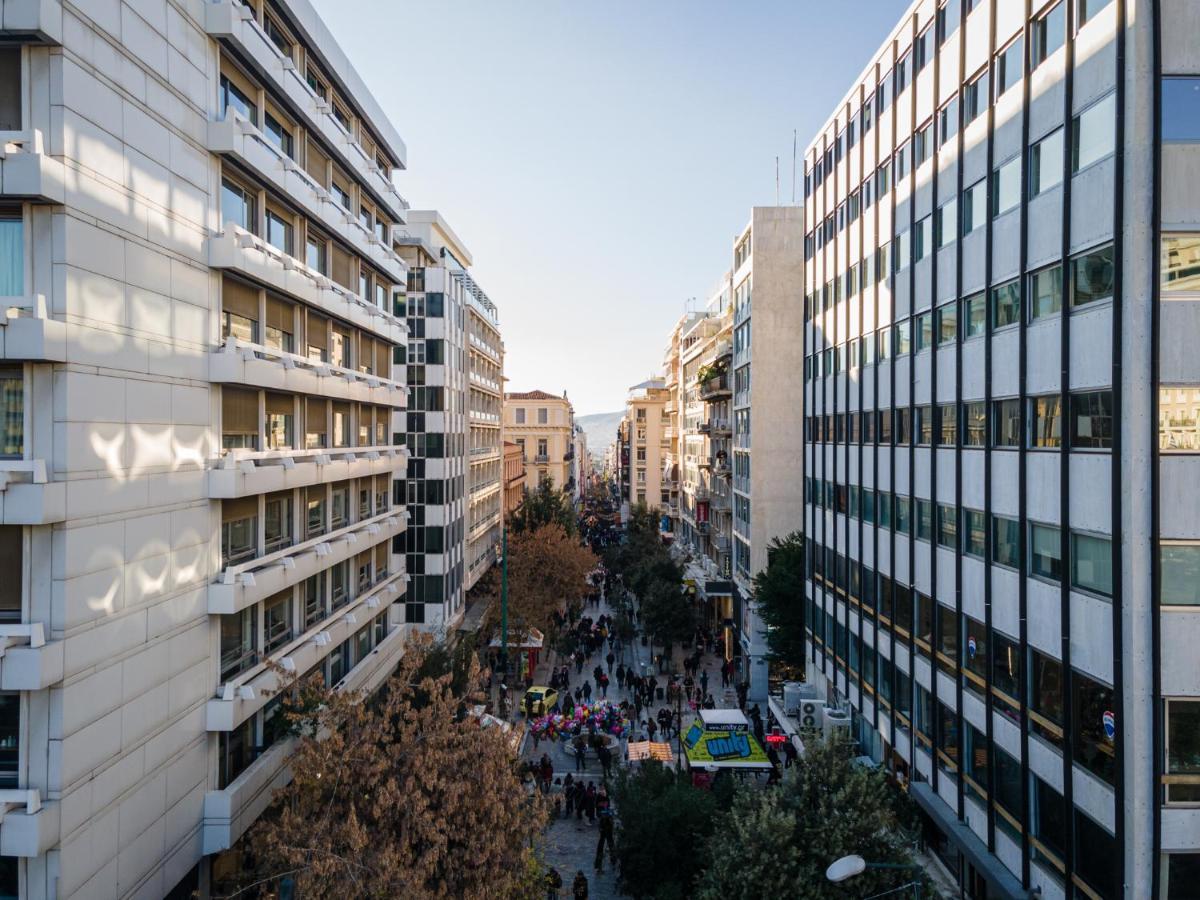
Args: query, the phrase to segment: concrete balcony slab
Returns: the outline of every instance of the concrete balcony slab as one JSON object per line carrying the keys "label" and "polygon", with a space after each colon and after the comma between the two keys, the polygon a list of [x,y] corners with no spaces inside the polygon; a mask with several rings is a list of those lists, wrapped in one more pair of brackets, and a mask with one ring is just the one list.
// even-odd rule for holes
{"label": "concrete balcony slab", "polygon": [[[0,132],[0,197],[21,198],[43,203],[62,204],[65,198],[65,179],[63,162],[45,153],[42,133],[39,129],[20,132]],[[0,0],[5,3],[7,9],[7,0]]]}
{"label": "concrete balcony slab", "polygon": [[310,450],[287,450],[254,452],[230,451],[209,472],[209,498],[214,499],[229,499],[383,474],[404,472],[408,455],[408,449],[394,446]]}

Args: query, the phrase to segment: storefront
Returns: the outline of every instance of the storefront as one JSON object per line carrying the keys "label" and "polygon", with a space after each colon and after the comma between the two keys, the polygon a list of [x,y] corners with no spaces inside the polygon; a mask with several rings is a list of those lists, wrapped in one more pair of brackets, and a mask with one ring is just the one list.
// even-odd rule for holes
{"label": "storefront", "polygon": [[706,786],[710,783],[714,774],[724,771],[759,773],[771,771],[772,767],[765,751],[752,734],[746,716],[738,709],[699,710],[701,711],[683,737],[684,757],[695,784]]}

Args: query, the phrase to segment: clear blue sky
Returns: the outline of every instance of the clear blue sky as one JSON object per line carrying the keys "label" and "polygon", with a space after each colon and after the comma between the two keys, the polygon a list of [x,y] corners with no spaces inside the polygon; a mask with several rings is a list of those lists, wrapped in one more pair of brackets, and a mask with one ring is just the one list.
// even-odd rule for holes
{"label": "clear blue sky", "polygon": [[409,147],[409,170],[399,176],[400,190],[415,208],[439,208],[474,255],[474,277],[499,306],[510,390],[568,391],[578,415],[619,409],[628,387],[660,369],[667,331],[692,297],[703,298],[728,265],[732,237],[748,220],[750,206],[775,203],[775,156],[780,158],[780,200],[790,201],[793,128],[802,150],[908,5],[908,0],[404,0],[312,0]]}

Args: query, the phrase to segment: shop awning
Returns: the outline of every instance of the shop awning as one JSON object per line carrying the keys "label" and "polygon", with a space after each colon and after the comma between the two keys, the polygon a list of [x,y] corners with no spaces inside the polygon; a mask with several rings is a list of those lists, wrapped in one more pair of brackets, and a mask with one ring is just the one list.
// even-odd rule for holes
{"label": "shop awning", "polygon": [[627,756],[630,761],[637,761],[652,759],[667,763],[674,762],[674,756],[669,743],[645,741],[639,742],[630,742],[627,747]]}

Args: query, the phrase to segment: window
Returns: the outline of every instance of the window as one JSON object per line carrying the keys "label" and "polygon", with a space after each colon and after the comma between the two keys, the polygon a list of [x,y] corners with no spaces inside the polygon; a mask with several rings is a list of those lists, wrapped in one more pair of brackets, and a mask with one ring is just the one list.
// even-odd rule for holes
{"label": "window", "polygon": [[1077,0],[1077,10],[1076,15],[1077,27],[1081,27],[1093,18],[1098,12],[1109,4],[1112,0]]}
{"label": "window", "polygon": [[984,447],[986,443],[986,410],[984,401],[971,401],[963,404],[963,446],[968,447]]}
{"label": "window", "polygon": [[319,536],[325,532],[325,511],[324,486],[316,486],[308,488],[306,503],[306,538],[311,538]]}
{"label": "window", "polygon": [[933,124],[931,120],[916,131],[913,141],[913,162],[914,168],[919,167],[933,155]]}
{"label": "window", "polygon": [[897,496],[894,499],[894,508],[895,518],[894,527],[897,532],[903,534],[909,534],[911,529],[911,515],[910,502],[909,498]]}
{"label": "window", "polygon": [[293,224],[277,212],[268,208],[265,215],[266,227],[265,237],[267,242],[282,252],[289,255],[293,254]]}
{"label": "window", "polygon": [[1110,244],[1086,252],[1070,260],[1069,265],[1071,306],[1075,307],[1111,299],[1113,295],[1114,281],[1113,248]]}
{"label": "window", "polygon": [[957,236],[957,201],[953,198],[935,211],[933,228],[935,245],[939,248],[943,247],[955,240]]}
{"label": "window", "polygon": [[985,67],[975,78],[968,82],[964,90],[963,109],[964,124],[968,124],[984,113],[988,107],[989,101],[989,88],[988,71]]}
{"label": "window", "polygon": [[1112,553],[1111,540],[1107,538],[1078,532],[1071,532],[1071,587],[1108,597],[1112,597]]}
{"label": "window", "polygon": [[23,88],[21,50],[20,45],[10,45],[0,49],[0,131],[22,131],[22,98]]}
{"label": "window", "polygon": [[256,619],[257,607],[251,607],[238,613],[220,615],[220,679],[225,682],[249,668],[257,662]]}
{"label": "window", "polygon": [[939,503],[937,507],[937,543],[952,550],[957,548],[957,520],[955,507]]}
{"label": "window", "polygon": [[3,417],[0,427],[0,458],[19,458],[23,457],[24,397],[24,378],[21,369],[0,368],[0,413]]}
{"label": "window", "polygon": [[931,253],[933,249],[932,234],[932,216],[926,216],[917,222],[914,229],[914,261],[919,262]]}
{"label": "window", "polygon": [[[0,296],[24,296],[25,251],[24,246],[24,221],[19,207],[12,210],[0,209]],[[5,51],[0,48],[0,59]]]}
{"label": "window", "polygon": [[955,440],[958,435],[958,404],[952,403],[942,403],[937,408],[937,443],[943,446],[954,446]]}
{"label": "window", "polygon": [[986,221],[987,213],[987,193],[986,178],[963,190],[962,217],[962,233],[964,237],[974,231],[983,227]]}
{"label": "window", "polygon": [[936,340],[939,347],[948,344],[953,344],[957,336],[957,306],[953,301],[936,309]]}
{"label": "window", "polygon": [[[1185,293],[1200,292],[1200,235],[1164,235],[1162,239],[1161,254],[1161,288],[1164,293]],[[1111,267],[1111,248],[1109,248],[1109,259]],[[1112,277],[1110,272],[1109,279],[1110,285]]]}
{"label": "window", "polygon": [[1019,37],[998,53],[995,61],[996,75],[995,95],[998,99],[1022,79],[1023,49],[1023,38]]}
{"label": "window", "polygon": [[933,344],[933,318],[931,312],[925,312],[919,314],[916,318],[916,353],[931,348]]}
{"label": "window", "polygon": [[931,56],[932,46],[934,35],[931,28],[928,27],[917,37],[914,49],[914,73],[919,73],[931,62]]}
{"label": "window", "polygon": [[986,329],[986,296],[982,292],[968,297],[962,301],[962,323],[964,340],[976,336],[984,334]]}
{"label": "window", "polygon": [[537,423],[543,425],[548,423],[548,409],[543,407],[544,408],[538,408],[537,413]]}
{"label": "window", "polygon": [[1059,582],[1062,574],[1061,547],[1061,538],[1059,528],[1052,526],[1030,523],[1030,575]]}
{"label": "window", "polygon": [[518,407],[514,409],[515,417],[515,424],[521,425],[526,423],[526,408]]}
{"label": "window", "polygon": [[1074,173],[1112,154],[1115,147],[1115,93],[1110,93],[1086,109],[1074,118],[1072,153],[1072,172]]}
{"label": "window", "polygon": [[256,103],[238,85],[233,82],[227,74],[221,74],[219,84],[219,101],[222,119],[227,118],[228,112],[231,108],[236,113],[256,125],[258,124],[258,112]]}
{"label": "window", "polygon": [[1020,401],[1015,399],[992,400],[992,434],[993,446],[998,448],[1013,447],[1019,447],[1021,443],[1020,416]]}
{"label": "window", "polygon": [[287,547],[293,543],[293,501],[291,491],[270,495],[265,499],[264,518],[265,544],[264,551],[268,554]]}
{"label": "window", "polygon": [[1021,197],[1021,158],[1017,156],[1004,163],[993,172],[992,187],[992,196],[993,204],[992,213],[995,218],[1002,215],[1019,205]]}
{"label": "window", "polygon": [[1122,893],[1117,885],[1115,866],[1123,851],[1118,846],[1114,837],[1109,831],[1082,812],[1078,807],[1073,810],[1074,824],[1073,836],[1074,844],[1075,877],[1093,888],[1085,896],[1115,897]]}
{"label": "window", "polygon": [[958,133],[958,98],[954,97],[938,112],[938,147],[943,146]]}
{"label": "window", "polygon": [[1056,5],[1033,22],[1031,28],[1031,57],[1030,64],[1031,70],[1036,68],[1058,49],[1063,46],[1065,39],[1065,21],[1066,9],[1065,0]]}
{"label": "window", "polygon": [[222,502],[222,522],[221,537],[222,567],[234,566],[254,558],[257,554],[257,497],[251,497],[238,500],[227,500]]}
{"label": "window", "polygon": [[901,58],[897,64],[895,69],[894,84],[894,93],[897,97],[907,88],[909,81],[909,74],[911,59],[911,53],[906,52]]}
{"label": "window", "polygon": [[1000,565],[1020,569],[1020,553],[1021,541],[1018,521],[1014,519],[993,515],[992,520],[993,531],[992,562]]}
{"label": "window", "polygon": [[963,509],[963,551],[965,555],[980,559],[984,559],[986,537],[984,512],[967,509]]}
{"label": "window", "polygon": [[1029,446],[1033,448],[1057,448],[1061,446],[1061,398],[1058,394],[1047,396],[1030,398],[1030,435]]}
{"label": "window", "polygon": [[1165,703],[1165,745],[1166,757],[1165,774],[1170,778],[1166,790],[1168,803],[1200,803],[1200,701],[1168,699]]}
{"label": "window", "polygon": [[947,38],[956,32],[960,23],[960,0],[948,0],[937,10],[936,19],[936,30],[937,44],[940,48]]}
{"label": "window", "polygon": [[1030,319],[1034,320],[1060,312],[1062,304],[1062,269],[1060,265],[1055,265],[1034,273],[1030,277]]}
{"label": "window", "polygon": [[1062,699],[1063,679],[1061,662],[1030,648],[1031,665],[1029,691],[1029,702],[1031,713],[1031,730],[1057,745],[1061,745],[1063,717]]}
{"label": "window", "polygon": [[221,204],[222,226],[231,223],[247,231],[257,234],[258,230],[256,208],[256,200],[253,194],[235,182],[223,178],[221,194]]}
{"label": "window", "polygon": [[1200,544],[1172,543],[1162,543],[1159,548],[1160,566],[1160,591],[1158,601],[1161,606],[1200,606]]}
{"label": "window", "polygon": [[1094,774],[1111,785],[1115,781],[1114,740],[1107,735],[1107,728],[1112,727],[1115,735],[1116,724],[1113,715],[1113,689],[1073,670],[1071,674],[1072,708],[1072,748],[1075,761]]}
{"label": "window", "polygon": [[924,446],[929,446],[932,442],[934,426],[933,419],[933,407],[926,405],[915,407],[917,423],[917,440],[919,445]]}
{"label": "window", "polygon": [[1061,183],[1063,170],[1063,129],[1059,128],[1037,142],[1030,149],[1030,181],[1029,192],[1031,199]]}
{"label": "window", "polygon": [[292,591],[290,588],[264,602],[264,653],[270,653],[283,646],[291,640],[293,635],[292,620]]}
{"label": "window", "polygon": [[1019,323],[1020,319],[1020,296],[1019,285],[1015,280],[992,288],[992,329],[998,329]]}
{"label": "window", "polygon": [[323,275],[329,276],[328,263],[327,244],[324,239],[310,232],[306,239],[306,254],[305,263],[311,269]]}
{"label": "window", "polygon": [[1191,900],[1196,884],[1200,883],[1200,853],[1172,853],[1164,855],[1163,868],[1164,872],[1163,897],[1167,900]]}
{"label": "window", "polygon": [[1030,775],[1031,804],[1030,841],[1030,858],[1061,872],[1065,869],[1062,862],[1066,857],[1066,807],[1063,796],[1037,776]]}
{"label": "window", "polygon": [[1071,421],[1070,427],[1069,444],[1071,449],[1112,449],[1113,436],[1112,391],[1096,391],[1070,394],[1069,400]]}
{"label": "window", "polygon": [[893,182],[898,185],[907,176],[910,170],[910,161],[911,145],[907,140],[896,149],[893,162],[894,168]]}
{"label": "window", "polygon": [[1200,141],[1200,78],[1192,77],[1164,77],[1161,81],[1161,126],[1163,142],[1191,142]]}
{"label": "window", "polygon": [[895,236],[894,268],[897,273],[905,269],[910,263],[910,232],[906,230]]}
{"label": "window", "polygon": [[274,146],[282,153],[290,158],[295,159],[293,135],[289,128],[267,112],[264,116],[264,123],[263,132],[268,142]]}

